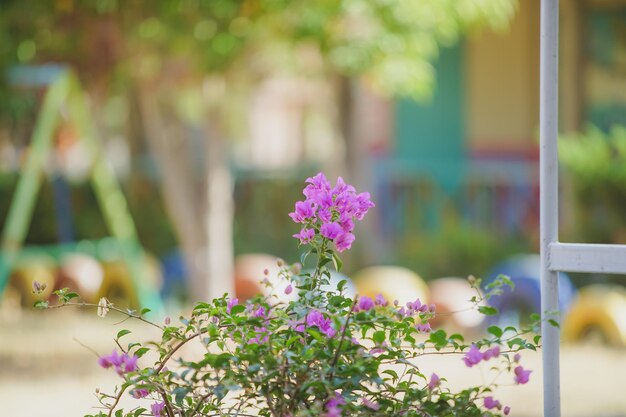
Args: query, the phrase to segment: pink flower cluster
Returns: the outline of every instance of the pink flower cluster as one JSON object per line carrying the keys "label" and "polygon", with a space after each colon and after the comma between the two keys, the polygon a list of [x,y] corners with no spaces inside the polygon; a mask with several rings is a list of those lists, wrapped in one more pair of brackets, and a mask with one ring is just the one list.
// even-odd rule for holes
{"label": "pink flower cluster", "polygon": [[355,239],[352,232],[354,228],[354,220],[362,220],[368,209],[375,206],[370,199],[370,194],[366,192],[358,194],[353,186],[346,184],[342,178],[338,178],[335,187],[331,185],[322,172],[312,177],[306,179],[308,185],[304,188],[303,193],[307,199],[296,202],[294,212],[288,214],[293,221],[303,225],[299,233],[292,236],[299,239],[301,244],[310,243],[315,237],[316,233],[334,242],[336,248],[340,253],[350,248]]}
{"label": "pink flower cluster", "polygon": [[429,305],[427,304],[422,304],[421,300],[418,298],[413,302],[407,302],[406,307],[402,307],[396,312],[401,316],[412,316],[418,313],[427,313],[434,314],[436,308],[434,304]]}
{"label": "pink flower cluster", "polygon": [[328,400],[325,405],[326,409],[326,413],[323,417],[342,417],[342,411],[340,407],[341,406],[345,405],[345,400],[340,394],[336,392],[334,397]]}
{"label": "pink flower cluster", "polygon": [[322,313],[316,310],[312,310],[306,317],[306,325],[310,327],[314,326],[318,327],[320,331],[330,338],[335,337],[336,331],[332,326],[332,322],[330,318],[326,318]]}
{"label": "pink flower cluster", "polygon": [[468,350],[463,358],[464,363],[469,367],[472,367],[482,361],[486,361],[499,356],[500,352],[500,347],[496,346],[483,352],[474,344],[472,344],[469,350]]}
{"label": "pink flower cluster", "polygon": [[151,411],[154,417],[162,417],[162,411],[163,413],[165,407],[165,403],[163,402],[158,402],[151,404]]}
{"label": "pink flower cluster", "polygon": [[[494,408],[499,410],[502,409],[502,405],[499,400],[495,400],[492,396],[488,396],[483,399],[485,408],[489,410]],[[505,406],[503,410],[504,415],[508,415],[510,412],[510,408],[509,406]]]}
{"label": "pink flower cluster", "polygon": [[526,384],[529,380],[530,373],[533,371],[529,370],[525,370],[522,366],[517,366],[514,370],[515,375],[514,380],[517,384]]}
{"label": "pink flower cluster", "polygon": [[126,373],[135,371],[138,369],[137,364],[138,357],[134,355],[129,355],[126,353],[119,355],[115,349],[111,354],[103,356],[98,359],[98,364],[102,367],[106,369],[111,367],[115,367],[116,372],[121,376]]}

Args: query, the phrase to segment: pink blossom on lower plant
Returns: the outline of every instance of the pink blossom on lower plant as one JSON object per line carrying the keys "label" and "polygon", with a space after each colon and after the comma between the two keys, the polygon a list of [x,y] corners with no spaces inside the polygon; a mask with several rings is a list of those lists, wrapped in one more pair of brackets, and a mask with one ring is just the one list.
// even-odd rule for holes
{"label": "pink blossom on lower plant", "polygon": [[515,378],[514,376],[514,381],[518,384],[525,384],[529,381],[529,377],[532,371],[530,370],[526,370],[521,366],[517,366],[514,370]]}
{"label": "pink blossom on lower plant", "polygon": [[165,402],[159,402],[151,404],[151,411],[153,416],[156,417],[163,417],[162,413],[165,407]]}

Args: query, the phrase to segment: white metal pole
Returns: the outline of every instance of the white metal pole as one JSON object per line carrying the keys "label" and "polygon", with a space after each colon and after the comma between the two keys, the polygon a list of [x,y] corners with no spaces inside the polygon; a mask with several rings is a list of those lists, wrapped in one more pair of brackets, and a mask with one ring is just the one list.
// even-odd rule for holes
{"label": "white metal pole", "polygon": [[558,320],[558,316],[553,315],[558,311],[558,272],[549,270],[550,244],[558,241],[558,154],[557,150],[558,118],[558,20],[559,0],[541,0],[540,75],[540,197],[541,285],[542,330],[544,391],[544,417],[560,417],[560,377],[559,354],[559,329],[548,323],[549,318]]}

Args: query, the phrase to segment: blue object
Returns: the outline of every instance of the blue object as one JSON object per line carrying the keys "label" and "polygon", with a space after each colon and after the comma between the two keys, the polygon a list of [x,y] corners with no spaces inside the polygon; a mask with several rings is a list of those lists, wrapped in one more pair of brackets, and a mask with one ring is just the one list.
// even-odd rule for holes
{"label": "blue object", "polygon": [[[497,276],[501,274],[508,276],[516,286],[513,292],[507,285],[503,290],[503,294],[491,298],[488,303],[500,311],[500,322],[504,321],[510,323],[515,321],[519,322],[519,318],[530,313],[541,313],[540,256],[535,254],[523,254],[514,256],[495,266],[489,274],[484,283],[486,285],[494,281]],[[577,293],[576,289],[567,274],[560,272],[559,277],[559,305],[561,317],[568,311]]]}
{"label": "blue object", "polygon": [[182,253],[180,250],[173,250],[164,256],[161,261],[163,277],[164,281],[161,293],[163,297],[169,297],[186,293],[188,273]]}

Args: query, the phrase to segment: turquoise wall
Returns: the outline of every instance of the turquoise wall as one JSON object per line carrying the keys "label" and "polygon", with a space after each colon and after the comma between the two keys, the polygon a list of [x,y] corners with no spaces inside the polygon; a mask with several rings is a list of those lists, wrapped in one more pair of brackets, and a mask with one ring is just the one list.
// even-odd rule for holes
{"label": "turquoise wall", "polygon": [[463,94],[464,90],[463,75],[463,45],[443,49],[435,66],[437,81],[434,97],[427,103],[420,103],[410,100],[401,100],[396,103],[395,122],[396,129],[394,158],[406,171],[420,173],[428,176],[437,184],[445,190],[452,190],[458,185],[463,173],[466,156],[466,150],[464,138]]}

